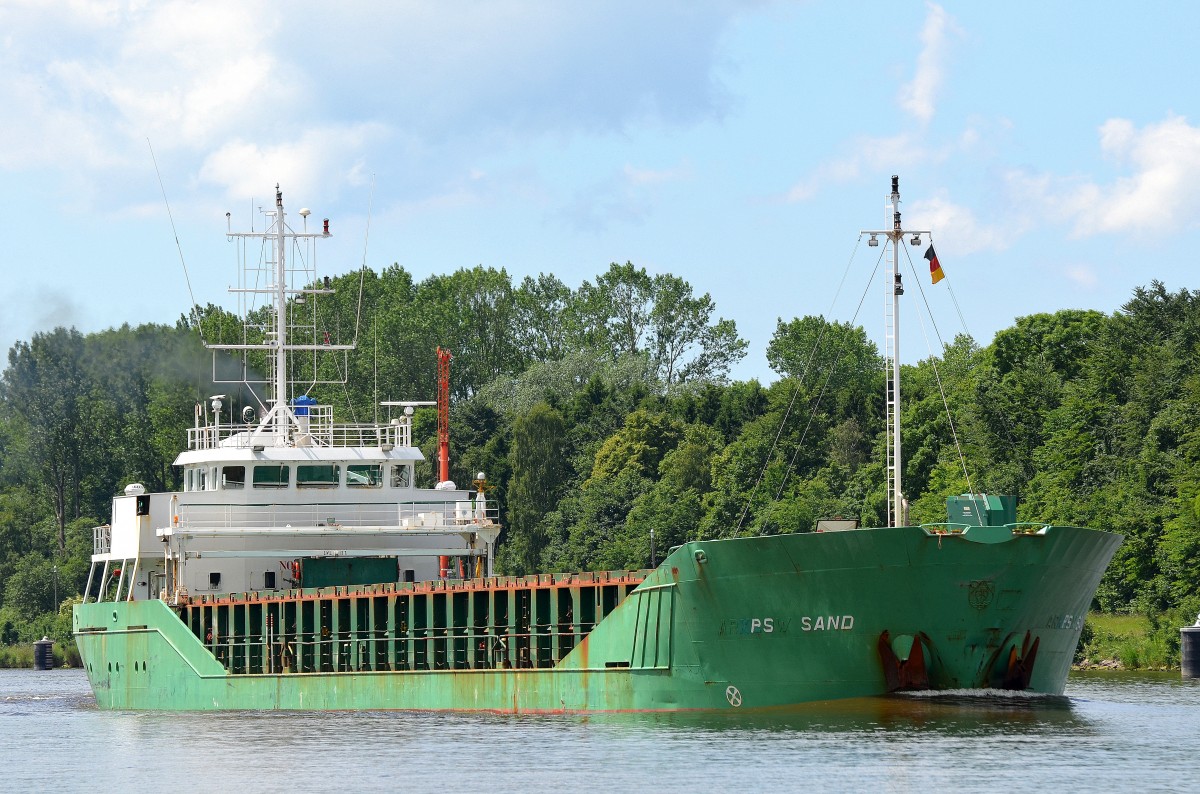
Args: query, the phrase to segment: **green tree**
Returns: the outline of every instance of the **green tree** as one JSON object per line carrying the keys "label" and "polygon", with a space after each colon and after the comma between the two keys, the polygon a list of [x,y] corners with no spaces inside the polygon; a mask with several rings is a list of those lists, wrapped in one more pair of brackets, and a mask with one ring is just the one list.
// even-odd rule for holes
{"label": "green tree", "polygon": [[525,572],[537,572],[546,540],[539,527],[545,515],[553,509],[560,497],[565,478],[565,423],[560,413],[543,402],[513,424],[513,440],[509,462],[512,473],[508,485],[509,523],[506,542],[512,545],[505,558]]}
{"label": "green tree", "polygon": [[53,601],[55,584],[53,561],[35,552],[24,555],[17,560],[8,576],[4,589],[4,609],[20,623],[30,623],[41,614],[54,610],[57,606]]}
{"label": "green tree", "polygon": [[849,413],[854,405],[866,406],[870,404],[868,395],[882,391],[882,360],[874,343],[870,341],[862,327],[839,322],[830,322],[819,316],[808,316],[785,323],[780,319],[767,350],[767,361],[776,372],[795,379],[812,394],[828,393],[834,411],[840,414]]}
{"label": "green tree", "polygon": [[515,326],[513,330],[516,344],[532,362],[542,363],[561,359],[569,352],[567,319],[569,310],[575,298],[573,291],[554,275],[540,274],[535,278],[527,275],[514,295],[515,307]]}
{"label": "green tree", "polygon": [[643,268],[637,268],[629,261],[623,265],[613,262],[605,273],[597,277],[595,285],[584,280],[570,309],[569,318],[576,343],[606,351],[616,359],[624,355],[636,355],[644,352],[654,304],[653,280]]}
{"label": "green tree", "polygon": [[623,428],[605,441],[596,454],[595,461],[589,483],[599,479],[610,478],[625,470],[632,470],[642,476],[655,475],[664,456],[675,447],[684,432],[681,424],[662,414],[655,414],[640,408],[627,417]]}
{"label": "green tree", "polygon": [[89,390],[83,367],[84,339],[78,331],[59,327],[52,332],[36,334],[30,343],[19,342],[9,351],[9,365],[3,376],[3,396],[8,408],[21,416],[29,434],[28,451],[38,474],[38,481],[49,496],[58,528],[58,551],[63,552],[66,547],[65,527],[69,518],[77,515],[81,472],[79,465],[84,454],[89,432],[85,419],[84,402]]}
{"label": "green tree", "polygon": [[722,319],[712,322],[715,306],[709,294],[694,298],[691,285],[679,277],[668,274],[654,276],[652,283],[653,305],[648,317],[651,330],[651,351],[661,380],[669,387],[685,381],[724,381],[731,367],[744,357],[748,343],[738,337],[734,322]]}

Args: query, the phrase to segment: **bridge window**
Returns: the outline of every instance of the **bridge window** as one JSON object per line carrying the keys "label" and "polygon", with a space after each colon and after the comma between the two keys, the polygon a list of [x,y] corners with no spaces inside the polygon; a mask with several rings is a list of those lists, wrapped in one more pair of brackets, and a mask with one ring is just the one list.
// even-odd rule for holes
{"label": "bridge window", "polygon": [[347,474],[346,483],[349,488],[380,488],[383,482],[382,465],[378,464],[352,464],[347,466]]}
{"label": "bridge window", "polygon": [[339,483],[341,466],[328,464],[297,465],[297,488],[335,488]]}
{"label": "bridge window", "polygon": [[269,464],[267,465],[256,465],[253,470],[253,488],[287,488],[290,478],[290,471],[287,465]]}
{"label": "bridge window", "polygon": [[407,464],[401,465],[393,465],[391,468],[391,487],[396,488],[408,488],[412,482],[411,473],[411,466]]}
{"label": "bridge window", "polygon": [[245,466],[224,466],[222,469],[222,489],[241,489],[245,488],[246,474]]}

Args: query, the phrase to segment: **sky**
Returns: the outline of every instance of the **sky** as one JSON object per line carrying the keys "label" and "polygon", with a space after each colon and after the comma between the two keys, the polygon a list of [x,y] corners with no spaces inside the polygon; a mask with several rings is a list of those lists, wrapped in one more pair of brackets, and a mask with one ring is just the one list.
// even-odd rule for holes
{"label": "sky", "polygon": [[[1172,290],[1198,288],[1192,257],[1200,239],[1200,92],[1186,87],[1200,70],[1200,5],[1024,2],[627,2],[408,0],[386,3],[311,3],[0,0],[0,346],[67,324],[87,333],[126,323],[175,322],[195,301],[237,307],[225,290],[237,278],[234,250],[225,237],[227,211],[244,230],[279,182],[290,213],[304,207],[332,224],[318,264],[323,275],[400,264],[420,279],[478,265],[505,269],[515,281],[546,271],[575,288],[619,261],[683,277],[733,321],[751,346],[732,376],[774,380],[764,352],[778,321],[816,313],[861,324],[881,342],[884,287],[867,285],[877,251],[859,243],[859,230],[882,227],[891,174],[899,175],[905,227],[931,230],[946,281],[921,284],[943,338],[966,330],[982,345],[1020,316],[1072,307],[1112,312],[1155,278]],[[902,359],[913,362],[938,350],[918,289],[908,288]],[[925,241],[901,257],[923,270]]]}

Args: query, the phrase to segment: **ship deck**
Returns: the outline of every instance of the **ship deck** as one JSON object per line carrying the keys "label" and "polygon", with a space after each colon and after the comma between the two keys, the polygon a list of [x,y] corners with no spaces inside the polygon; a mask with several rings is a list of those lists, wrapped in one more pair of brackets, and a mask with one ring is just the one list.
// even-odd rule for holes
{"label": "ship deck", "polygon": [[181,619],[230,674],[444,670],[555,667],[651,573],[640,570],[344,586],[189,597],[176,611]]}

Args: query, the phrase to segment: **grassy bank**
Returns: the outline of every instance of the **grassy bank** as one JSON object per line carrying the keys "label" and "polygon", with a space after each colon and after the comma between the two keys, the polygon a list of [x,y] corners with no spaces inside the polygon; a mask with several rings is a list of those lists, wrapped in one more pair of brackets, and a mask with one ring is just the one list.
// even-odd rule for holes
{"label": "grassy bank", "polygon": [[1178,669],[1180,664],[1179,628],[1192,622],[1170,613],[1156,616],[1099,613],[1093,612],[1088,615],[1075,658],[1075,666],[1083,668],[1106,668],[1132,670],[1153,670]]}
{"label": "grassy bank", "polygon": [[[34,647],[32,643],[0,646],[0,669],[19,668],[33,668]],[[52,653],[55,667],[78,667],[82,666],[78,651],[74,642],[70,641],[66,643],[55,642]]]}

